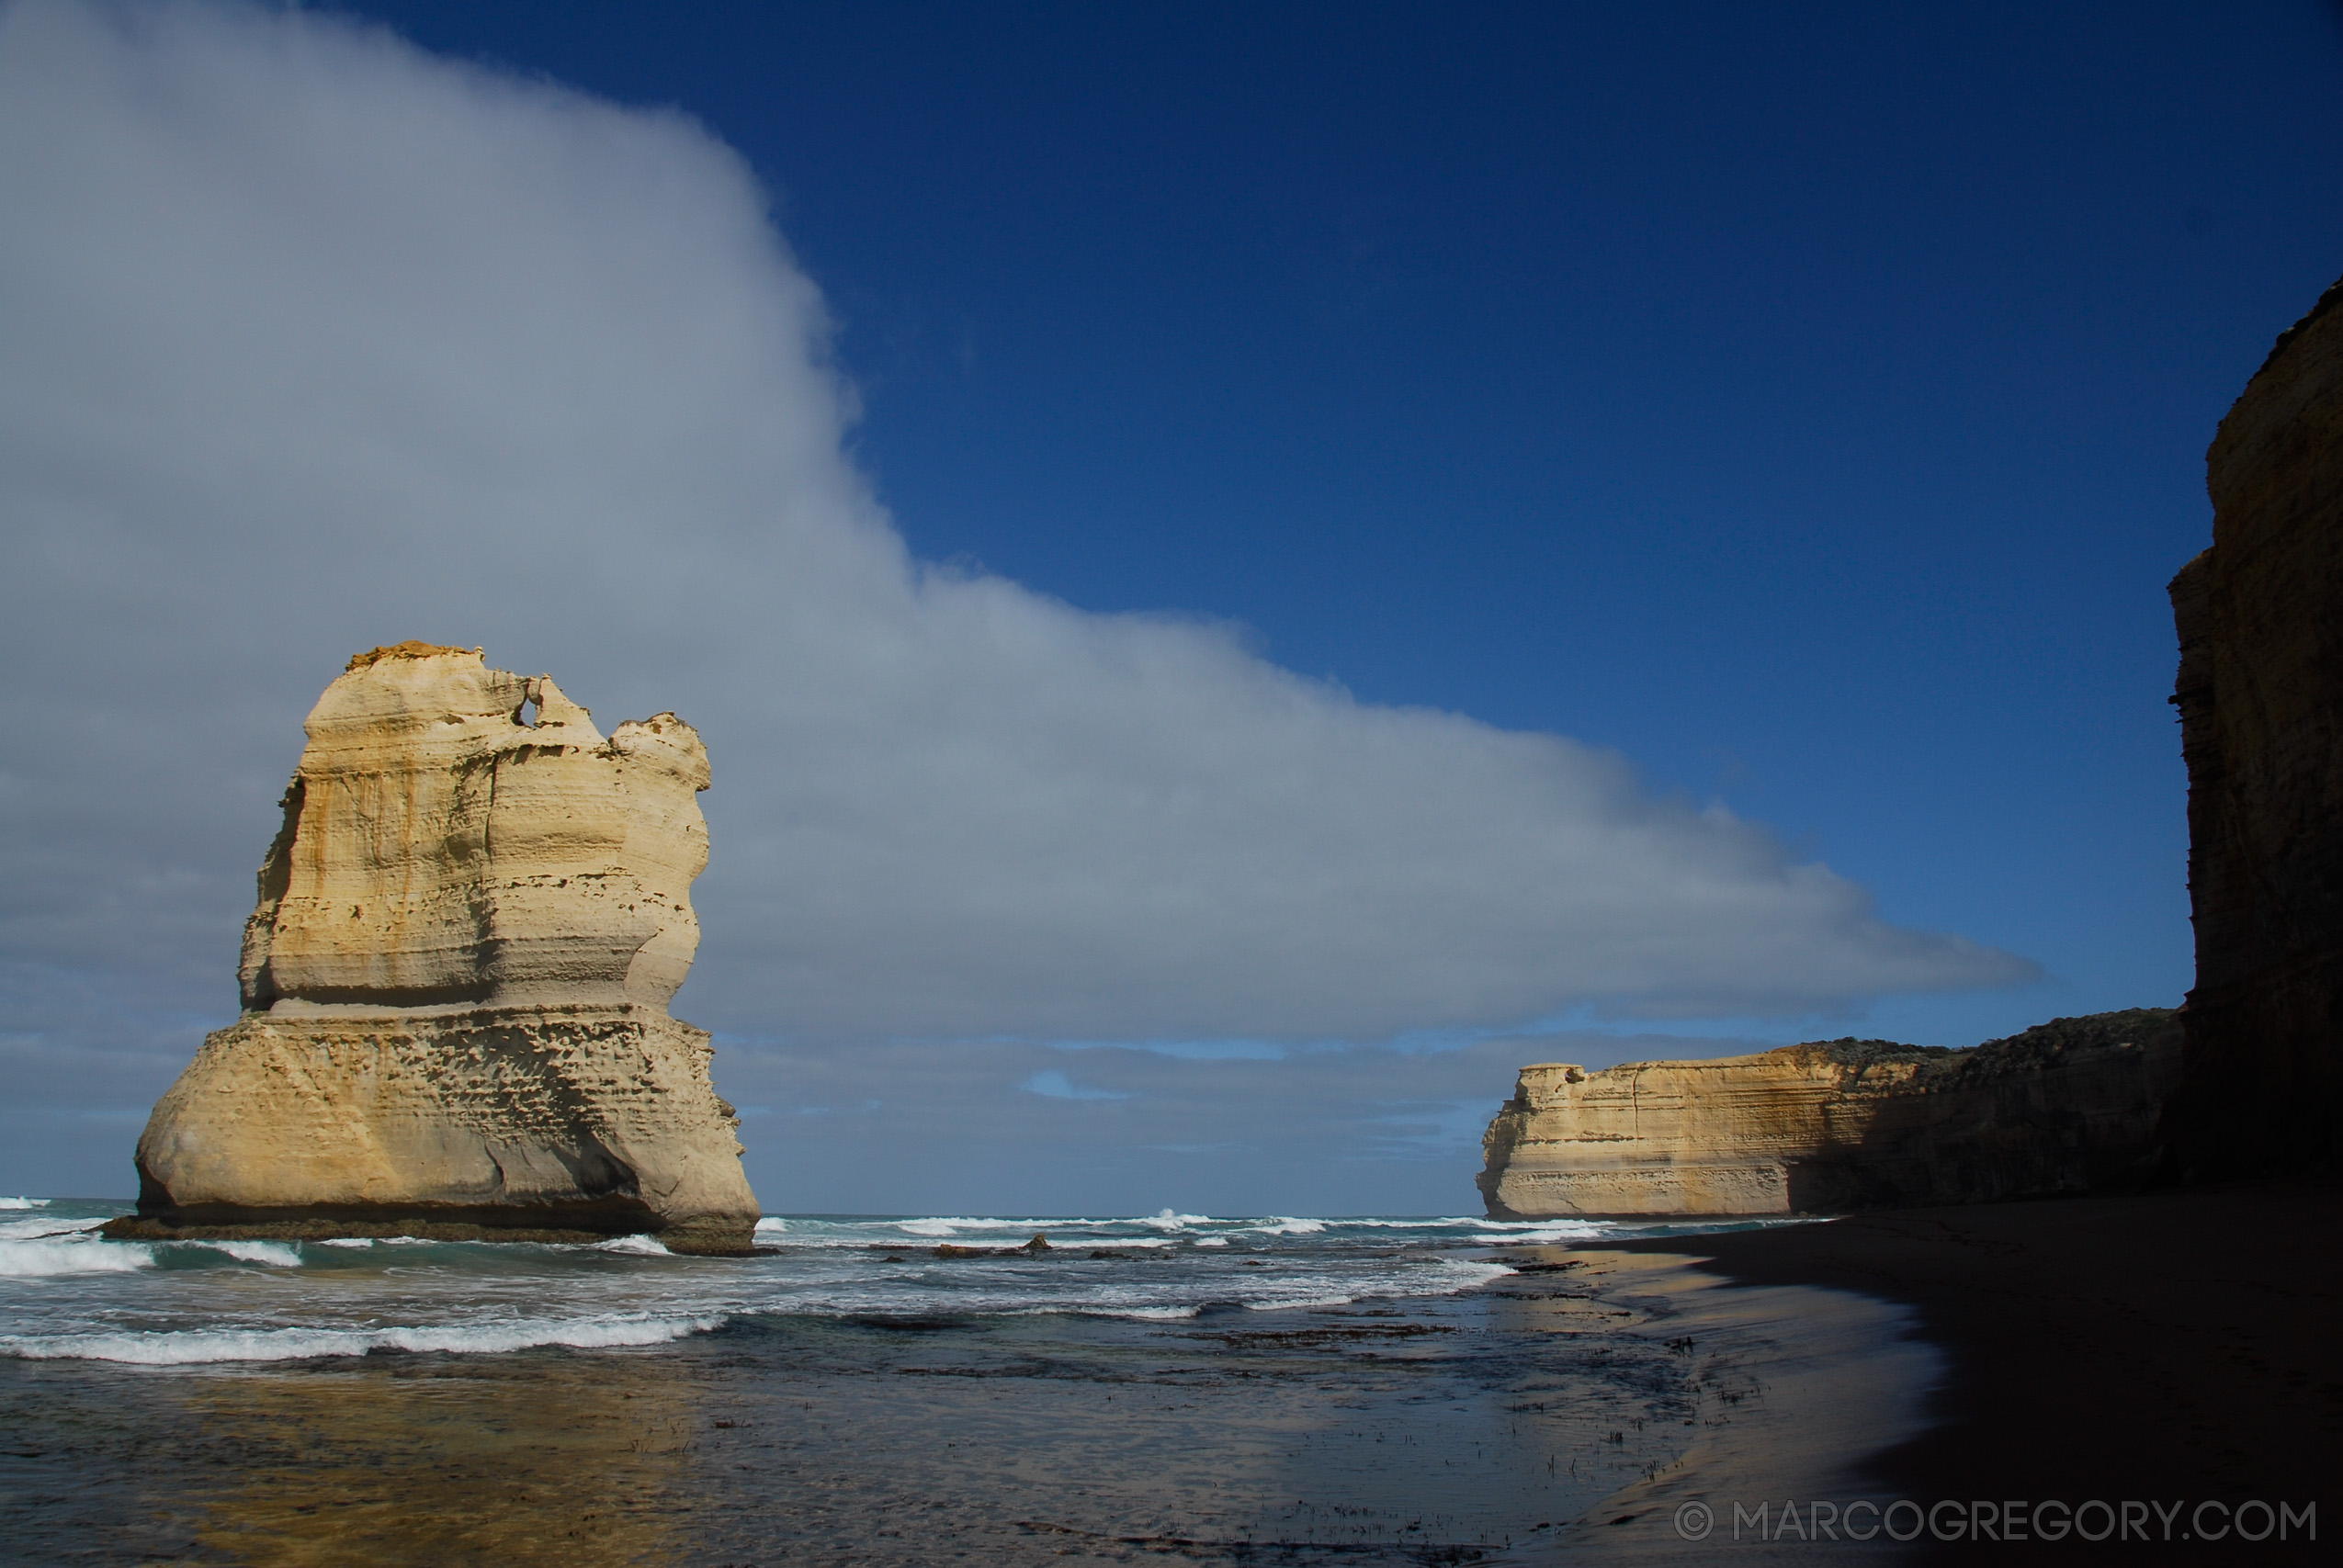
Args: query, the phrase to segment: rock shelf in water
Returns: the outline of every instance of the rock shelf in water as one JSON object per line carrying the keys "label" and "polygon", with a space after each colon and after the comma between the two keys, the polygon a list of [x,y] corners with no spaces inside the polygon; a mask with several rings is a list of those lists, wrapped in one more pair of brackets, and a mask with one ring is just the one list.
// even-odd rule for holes
{"label": "rock shelf in water", "polygon": [[667,1012],[698,944],[688,886],[707,861],[707,829],[696,797],[711,777],[698,734],[672,713],[618,726],[606,739],[551,681],[488,669],[480,652],[411,642],[358,655],[318,700],[243,936],[239,1021],[212,1034],[154,1110],[138,1146],[139,1214],[111,1226],[115,1235],[275,1236],[404,1234],[461,1238],[582,1239],[649,1232],[675,1251],[746,1253],[759,1211],[741,1166],[735,1113],[712,1087],[709,1036]]}

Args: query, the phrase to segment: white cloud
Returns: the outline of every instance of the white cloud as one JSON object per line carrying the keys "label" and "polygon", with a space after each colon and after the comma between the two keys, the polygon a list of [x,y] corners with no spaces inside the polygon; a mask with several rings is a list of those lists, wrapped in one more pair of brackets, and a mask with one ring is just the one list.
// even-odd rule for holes
{"label": "white cloud", "polygon": [[[1505,732],[1450,713],[1376,706],[1264,662],[1230,629],[1174,618],[1093,615],[994,577],[936,571],[913,560],[843,450],[852,398],[826,360],[822,299],[791,258],[742,160],[694,124],[437,60],[340,19],[209,6],[99,7],[32,0],[0,14],[0,957],[24,987],[108,975],[182,1010],[229,996],[236,935],[307,705],[351,651],[407,637],[475,645],[505,668],[550,671],[607,721],[673,706],[704,729],[715,758],[714,863],[696,891],[707,941],[679,1010],[707,1024],[805,1043],[906,1039],[1372,1040],[1416,1028],[1502,1027],[1580,1006],[1679,1012],[1804,1010],[1886,992],[2015,982],[2031,967],[2003,953],[1882,923],[1864,891],[1726,813],[1648,797],[1622,759],[1557,736]],[[139,1035],[70,1008],[57,1038]]]}

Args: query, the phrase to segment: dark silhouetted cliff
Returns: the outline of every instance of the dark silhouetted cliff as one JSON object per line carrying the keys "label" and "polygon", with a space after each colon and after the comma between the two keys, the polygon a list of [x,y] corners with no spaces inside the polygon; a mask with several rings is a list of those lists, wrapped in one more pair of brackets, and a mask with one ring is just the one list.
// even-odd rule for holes
{"label": "dark silhouetted cliff", "polygon": [[2208,454],[2208,486],[2214,507],[2213,545],[2182,569],[2170,586],[2182,654],[2176,693],[2190,783],[2190,882],[2197,954],[2197,981],[2184,1010],[2183,1079],[2162,1126],[2174,1168],[2190,1178],[2333,1169],[2343,1148],[2337,1126],[2343,1114],[2343,281],[2282,337],[2222,423]]}

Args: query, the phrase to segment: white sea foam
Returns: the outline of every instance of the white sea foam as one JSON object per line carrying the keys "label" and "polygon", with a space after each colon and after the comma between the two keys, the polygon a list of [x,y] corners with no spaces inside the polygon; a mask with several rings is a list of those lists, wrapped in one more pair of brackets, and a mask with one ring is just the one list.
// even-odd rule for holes
{"label": "white sea foam", "polygon": [[1526,1221],[1500,1221],[1482,1219],[1451,1222],[1487,1233],[1501,1243],[1518,1242],[1531,1244],[1554,1241],[1599,1239],[1642,1234],[1659,1222],[1643,1223],[1580,1219],[1550,1218]]}
{"label": "white sea foam", "polygon": [[301,1265],[302,1259],[297,1247],[289,1244],[270,1241],[203,1239],[165,1244],[218,1252],[242,1262],[275,1267],[296,1268]]}
{"label": "white sea foam", "polygon": [[151,1247],[139,1244],[108,1242],[80,1233],[49,1238],[0,1240],[0,1277],[38,1278],[79,1274],[126,1272],[149,1268],[154,1260]]}
{"label": "white sea foam", "polygon": [[22,1210],[47,1207],[51,1200],[41,1198],[19,1197],[0,1197],[0,1211],[10,1210]]}
{"label": "white sea foam", "polygon": [[1240,1305],[1257,1311],[1324,1310],[1368,1300],[1456,1294],[1517,1271],[1506,1266],[1445,1258],[1427,1267],[1413,1266],[1408,1274],[1361,1283],[1338,1292],[1325,1291],[1326,1280],[1310,1279],[1295,1280],[1287,1286],[1295,1294],[1278,1293],[1275,1284],[1266,1292],[1240,1299]]}
{"label": "white sea foam", "polygon": [[1504,1240],[1527,1245],[1538,1245],[1574,1241],[1601,1240],[1619,1234],[1620,1227],[1598,1222],[1560,1222],[1535,1225],[1509,1234]]}
{"label": "white sea foam", "polygon": [[1456,1290],[1468,1289],[1519,1271],[1506,1265],[1462,1259],[1443,1259],[1435,1266],[1451,1280],[1446,1289]]}
{"label": "white sea foam", "polygon": [[0,1240],[23,1240],[69,1236],[94,1232],[103,1222],[96,1220],[74,1222],[46,1216],[0,1222]]}
{"label": "white sea foam", "polygon": [[1378,1294],[1397,1293],[1391,1292],[1363,1292],[1356,1293],[1282,1298],[1243,1299],[1239,1304],[1254,1311],[1331,1309]]}
{"label": "white sea foam", "polygon": [[155,1365],[267,1361],[357,1356],[379,1350],[468,1354],[502,1353],[549,1346],[603,1348],[660,1344],[720,1326],[722,1317],[666,1318],[623,1317],[573,1320],[511,1320],[486,1324],[405,1326],[371,1330],[301,1328],[228,1329],[0,1337],[0,1353],[28,1359],[75,1359]]}
{"label": "white sea foam", "polygon": [[[144,1362],[271,1360],[404,1349],[492,1353],[539,1345],[659,1344],[744,1313],[821,1316],[911,1313],[972,1316],[1075,1314],[1171,1323],[1225,1309],[1292,1312],[1467,1292],[1510,1272],[1488,1249],[1543,1240],[1574,1244],[1660,1228],[1620,1222],[1205,1215],[1167,1209],[1151,1216],[1089,1219],[944,1215],[859,1220],[766,1216],[758,1226],[758,1257],[722,1264],[669,1260],[656,1239],[632,1236],[578,1246],[433,1244],[408,1237],[338,1237],[331,1244],[356,1250],[422,1247],[432,1267],[398,1269],[378,1249],[368,1269],[323,1267],[356,1255],[277,1242],[108,1243],[90,1232],[114,1206],[66,1203],[0,1215],[0,1275],[86,1275],[82,1280],[17,1286],[0,1307],[0,1356],[68,1356]],[[945,1268],[923,1255],[945,1237],[985,1247],[1018,1243],[1038,1231],[1050,1238],[1052,1260],[993,1259]],[[252,1277],[265,1270],[283,1284],[256,1300]],[[505,1314],[552,1314],[555,1302],[564,1320],[519,1322]],[[1232,1269],[1238,1251],[1272,1268]],[[903,1261],[880,1264],[876,1252],[900,1247]],[[1093,1249],[1126,1261],[1087,1261]]]}
{"label": "white sea foam", "polygon": [[1081,1218],[994,1218],[966,1216],[930,1216],[891,1222],[895,1229],[916,1235],[944,1237],[968,1231],[1022,1231],[1026,1233],[1083,1229],[1121,1223]]}

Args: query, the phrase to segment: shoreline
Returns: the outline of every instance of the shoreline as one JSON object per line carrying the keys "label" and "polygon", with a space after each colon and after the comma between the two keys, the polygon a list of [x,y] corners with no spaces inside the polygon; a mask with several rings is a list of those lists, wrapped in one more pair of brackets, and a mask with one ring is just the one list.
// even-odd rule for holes
{"label": "shoreline", "polygon": [[[1944,1375],[1948,1359],[1915,1332],[1916,1314],[1908,1305],[1861,1292],[1797,1280],[1743,1284],[1720,1276],[1702,1255],[1709,1237],[1693,1235],[1571,1251],[1586,1266],[1582,1280],[1601,1303],[1633,1308],[1647,1319],[1647,1333],[1683,1356],[1693,1430],[1683,1451],[1556,1532],[1486,1561],[1527,1568],[1553,1562],[1676,1563],[1736,1561],[1746,1551],[1763,1551],[1775,1562],[1798,1553],[1802,1541],[1735,1540],[1731,1501],[1777,1507],[1784,1498],[1829,1498],[1842,1508],[1866,1499],[1877,1510],[1895,1499],[1860,1462],[1865,1455],[1907,1441],[1927,1428],[1930,1395]],[[1871,1541],[1839,1540],[1827,1561],[1852,1565],[1902,1562],[1909,1550],[1874,1534]],[[1711,1522],[1706,1537],[1688,1540],[1681,1529],[1699,1531],[1704,1510]]]}
{"label": "shoreline", "polygon": [[[1737,1329],[1757,1381],[1788,1393],[1763,1419],[1708,1431],[1674,1467],[1607,1500],[1542,1552],[1572,1560],[1729,1561],[1750,1550],[1831,1562],[1873,1560],[1879,1541],[1682,1542],[1660,1504],[1705,1499],[1729,1520],[1728,1504],[1859,1497],[1988,1503],[1981,1514],[1992,1538],[1945,1542],[1924,1533],[1899,1554],[1921,1562],[1984,1552],[2029,1554],[2122,1551],[2125,1561],[2309,1561],[2319,1551],[2299,1526],[2256,1543],[2195,1539],[2189,1519],[2206,1502],[2208,1528],[2247,1499],[2316,1508],[2330,1542],[2343,1528],[2332,1457],[2343,1449],[2343,1183],[2243,1183],[2192,1190],[1862,1213],[1813,1224],[1611,1244],[1602,1253],[1715,1281],[1716,1298],[1687,1297]],[[1793,1337],[1769,1350],[1764,1329],[1803,1291],[1809,1311],[1851,1295],[1896,1317],[1896,1337],[1941,1357],[1941,1374],[1919,1398],[1912,1430],[1893,1431],[1914,1395],[1896,1359],[1850,1347],[1816,1365]],[[2150,1508],[2128,1540],[2011,1540],[1998,1525],[2008,1504],[2055,1500],[2070,1507],[2091,1499]],[[1837,1386],[1846,1402],[1816,1416],[1810,1396]]]}

